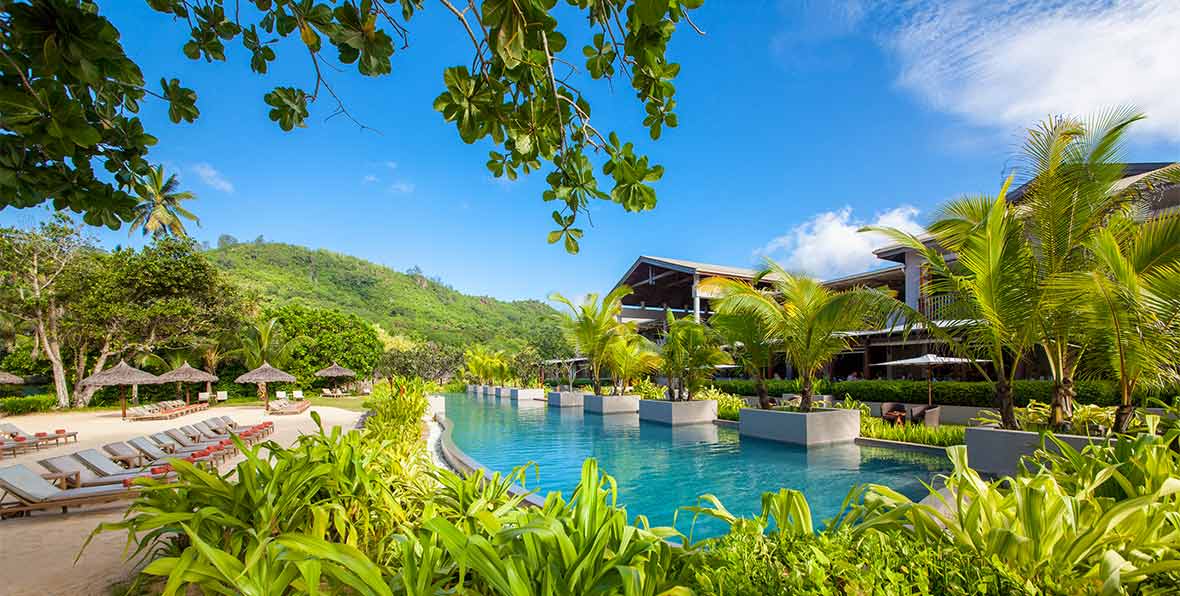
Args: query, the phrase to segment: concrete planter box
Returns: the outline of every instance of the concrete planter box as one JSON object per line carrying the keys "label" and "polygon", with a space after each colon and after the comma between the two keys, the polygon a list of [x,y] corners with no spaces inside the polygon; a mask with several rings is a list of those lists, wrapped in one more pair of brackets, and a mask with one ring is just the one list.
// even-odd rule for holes
{"label": "concrete planter box", "polygon": [[492,394],[491,392],[492,388],[491,386],[483,385],[480,389],[479,394],[484,396],[488,396]]}
{"label": "concrete planter box", "polygon": [[508,387],[496,387],[496,397],[508,399],[511,395],[513,389]]}
{"label": "concrete planter box", "polygon": [[515,388],[511,390],[510,397],[513,400],[538,401],[546,401],[545,390],[539,388],[529,389]]}
{"label": "concrete planter box", "polygon": [[739,428],[740,435],[786,443],[807,446],[827,445],[854,441],[860,434],[860,410],[820,409],[807,413],[754,409],[742,409],[740,413]]}
{"label": "concrete planter box", "polygon": [[[1011,430],[989,427],[970,427],[965,430],[969,465],[982,474],[998,476],[1015,474],[1021,458],[1031,454],[1041,447],[1042,437],[1040,432]],[[1091,442],[1107,442],[1111,439],[1103,437],[1091,437],[1076,435],[1056,434],[1055,436],[1073,448],[1079,450]],[[1056,451],[1055,445],[1051,443],[1045,446],[1052,451]]]}
{"label": "concrete planter box", "polygon": [[672,401],[640,399],[639,404],[639,419],[673,426],[691,424],[712,423],[717,417],[717,400]]}
{"label": "concrete planter box", "polygon": [[584,394],[571,392],[550,392],[548,395],[548,403],[550,407],[567,408],[574,408],[572,407],[582,408]]}
{"label": "concrete planter box", "polygon": [[[813,407],[820,407],[831,408],[833,401],[832,395],[817,395],[812,395],[812,403]],[[785,393],[781,395],[781,400],[786,401],[797,399],[801,399],[801,394],[787,394]],[[758,407],[756,398],[752,407]]]}
{"label": "concrete planter box", "polygon": [[638,396],[606,396],[586,395],[584,398],[584,408],[586,412],[602,414],[633,413],[639,411],[639,400]]}

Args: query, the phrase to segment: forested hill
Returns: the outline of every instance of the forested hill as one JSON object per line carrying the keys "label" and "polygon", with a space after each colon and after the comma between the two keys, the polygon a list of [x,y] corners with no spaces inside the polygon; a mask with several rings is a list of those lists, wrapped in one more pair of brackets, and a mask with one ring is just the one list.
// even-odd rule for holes
{"label": "forested hill", "polygon": [[209,251],[210,259],[243,287],[258,292],[266,302],[279,303],[298,299],[312,306],[337,309],[354,314],[380,326],[389,333],[463,346],[473,342],[504,346],[524,340],[536,344],[544,352],[556,349],[552,342],[560,342],[556,321],[560,314],[548,305],[535,300],[506,302],[486,297],[468,296],[422,274],[404,273],[348,255],[278,243],[238,243]]}

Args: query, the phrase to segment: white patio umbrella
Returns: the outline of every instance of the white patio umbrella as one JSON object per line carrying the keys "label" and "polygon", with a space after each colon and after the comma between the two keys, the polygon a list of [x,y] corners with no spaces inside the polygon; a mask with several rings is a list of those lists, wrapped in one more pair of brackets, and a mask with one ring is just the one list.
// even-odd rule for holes
{"label": "white patio umbrella", "polygon": [[978,359],[972,359],[941,356],[929,353],[919,357],[872,364],[871,366],[918,366],[926,368],[926,376],[928,383],[928,405],[933,405],[932,390],[932,371],[933,367],[941,365],[959,364],[982,363],[990,362],[990,360]]}

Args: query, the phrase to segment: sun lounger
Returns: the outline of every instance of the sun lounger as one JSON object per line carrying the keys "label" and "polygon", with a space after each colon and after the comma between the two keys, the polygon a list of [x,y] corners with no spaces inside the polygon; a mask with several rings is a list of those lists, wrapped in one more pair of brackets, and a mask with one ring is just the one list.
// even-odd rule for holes
{"label": "sun lounger", "polygon": [[115,501],[133,496],[138,493],[134,488],[121,485],[109,485],[64,489],[59,488],[27,467],[22,465],[0,468],[0,518],[12,516],[25,515],[33,511],[60,507],[64,514],[70,507]]}
{"label": "sun lounger", "polygon": [[145,437],[136,437],[127,441],[128,445],[144,455],[144,457],[152,462],[152,465],[158,465],[162,463],[166,463],[171,459],[189,459],[195,461],[210,461],[213,459],[212,455],[199,456],[195,454],[201,450],[198,449],[169,452],[157,443]]}
{"label": "sun lounger", "polygon": [[222,445],[217,442],[206,442],[196,443],[190,440],[182,433],[174,429],[160,433],[156,433],[150,436],[165,450],[171,449],[175,451],[178,457],[191,460],[208,458],[212,464],[217,465],[231,457],[235,451],[232,451],[232,442],[228,445]]}
{"label": "sun lounger", "polygon": [[292,393],[292,399],[295,400],[303,400],[304,398],[303,392],[300,390],[294,390]]}
{"label": "sun lounger", "polygon": [[203,402],[207,404],[210,400],[210,393],[206,392],[198,392],[198,401]]}
{"label": "sun lounger", "polygon": [[277,415],[293,415],[301,413],[310,407],[310,402],[305,401],[297,402],[289,402],[285,400],[276,400],[271,402],[268,408],[268,414]]}
{"label": "sun lounger", "polygon": [[64,429],[57,429],[54,433],[44,432],[38,432],[31,435],[11,423],[0,423],[0,432],[9,435],[13,438],[23,438],[24,441],[34,442],[43,444],[52,441],[56,444],[63,442],[68,442],[71,437],[77,442],[77,432],[68,432]]}
{"label": "sun lounger", "polygon": [[281,400],[285,400],[287,399],[287,395],[286,391],[276,391],[276,395],[277,399]]}
{"label": "sun lounger", "polygon": [[226,391],[218,391],[216,395],[218,402],[224,402],[228,400],[228,395]]}
{"label": "sun lounger", "polygon": [[125,480],[132,480],[143,477],[165,478],[170,470],[157,468],[158,473],[154,474],[151,469],[135,471],[123,470],[119,473],[113,474],[101,474],[94,471],[77,458],[73,456],[57,456],[38,461],[42,466],[51,472],[71,478],[70,486],[74,487],[83,486],[97,486],[115,484],[123,485]]}
{"label": "sun lounger", "polygon": [[21,452],[39,448],[40,443],[35,441],[32,442],[24,440],[17,441],[6,436],[0,437],[0,458],[2,458],[4,453],[8,453],[14,456]]}

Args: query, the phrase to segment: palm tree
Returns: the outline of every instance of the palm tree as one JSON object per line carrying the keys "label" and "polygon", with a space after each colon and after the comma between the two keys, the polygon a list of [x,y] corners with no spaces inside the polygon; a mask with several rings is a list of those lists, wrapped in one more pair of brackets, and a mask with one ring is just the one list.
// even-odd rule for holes
{"label": "palm tree", "polygon": [[[780,344],[787,358],[800,378],[801,411],[810,411],[813,386],[816,378],[835,356],[850,349],[850,338],[846,332],[879,326],[889,314],[898,310],[899,303],[883,291],[865,288],[837,291],[831,290],[815,279],[791,274],[780,265],[768,259],[766,268],[757,275],[752,283],[722,278],[711,278],[702,283],[702,290],[718,292],[721,296],[714,310],[723,315],[739,315],[754,318],[765,331],[766,339]],[[756,287],[762,281],[770,282],[769,290]]]}
{"label": "palm tree", "polygon": [[[230,356],[233,350],[228,348],[229,342],[228,338],[223,337],[209,339],[198,347],[197,351],[206,371],[216,376],[220,364]],[[212,394],[213,391],[212,382],[206,384],[206,392]]]}
{"label": "palm tree", "polygon": [[1054,306],[1069,305],[1082,326],[1088,329],[1118,375],[1121,401],[1117,409],[1113,431],[1125,433],[1133,415],[1132,395],[1139,386],[1163,387],[1180,379],[1174,356],[1180,351],[1180,215],[1172,214],[1139,224],[1129,217],[1118,218],[1087,242],[1086,247],[1094,257],[1096,266],[1089,272],[1069,272],[1050,279],[1047,288],[1057,302]]}
{"label": "palm tree", "polygon": [[151,233],[155,239],[167,235],[179,237],[187,237],[182,218],[199,224],[199,217],[180,206],[183,201],[195,199],[195,195],[189,191],[179,191],[179,182],[175,174],[166,177],[162,165],[155,168],[149,168],[146,174],[137,178],[131,186],[140,200],[134,209],[134,216],[129,229],[129,235],[141,227],[144,235]]}
{"label": "palm tree", "polygon": [[[1023,159],[1030,177],[1019,200],[1014,207],[1029,247],[1034,280],[1039,284],[1035,314],[1040,331],[1038,341],[1051,370],[1055,389],[1051,409],[1050,425],[1061,426],[1072,414],[1074,395],[1074,377],[1087,349],[1090,333],[1081,318],[1074,316],[1077,305],[1062,302],[1053,292],[1043,291],[1047,282],[1056,277],[1091,271],[1096,263],[1089,244],[1112,217],[1146,201],[1143,191],[1163,182],[1175,182],[1180,176],[1180,167],[1164,168],[1130,185],[1124,184],[1123,138],[1132,125],[1145,116],[1130,109],[1115,109],[1084,120],[1066,117],[1050,118],[1030,131],[1023,150]],[[959,228],[960,232],[978,225],[978,219],[958,217],[936,223],[932,228]]]}
{"label": "palm tree", "polygon": [[729,352],[735,363],[740,366],[744,373],[754,379],[760,407],[768,410],[771,405],[765,380],[773,355],[773,351],[765,329],[759,318],[735,314],[716,314],[708,320],[710,325],[721,333],[722,337],[728,342]]}
{"label": "palm tree", "polygon": [[657,370],[661,364],[661,357],[655,344],[648,339],[635,332],[631,331],[616,337],[607,350],[608,367],[611,371],[616,382],[616,394],[622,395],[635,379]]}
{"label": "palm tree", "polygon": [[721,348],[721,338],[714,330],[688,316],[677,320],[670,311],[666,313],[668,330],[665,336],[662,348],[663,368],[670,385],[669,397],[673,400],[681,399],[691,400],[693,394],[704,381],[712,377],[718,365],[731,364],[733,359]]}
{"label": "palm tree", "polygon": [[[248,369],[258,368],[266,363],[281,369],[288,365],[294,350],[310,340],[304,335],[287,337],[278,319],[259,319],[245,327],[239,336],[240,346],[231,353],[241,359]],[[260,398],[265,397],[266,383],[258,383],[258,394]]]}
{"label": "palm tree", "polygon": [[625,327],[617,320],[622,308],[622,299],[633,292],[627,285],[620,285],[604,296],[600,304],[597,293],[588,294],[580,305],[576,305],[570,300],[558,293],[553,294],[550,299],[565,304],[570,311],[565,321],[564,329],[570,342],[576,346],[581,355],[589,359],[591,371],[594,394],[601,395],[601,370],[608,363],[607,351],[612,341]]}
{"label": "palm tree", "polygon": [[[190,361],[195,359],[194,355],[191,351],[184,349],[174,349],[163,352],[163,355],[155,353],[145,352],[138,355],[134,360],[141,366],[152,366],[169,371],[179,368]],[[176,398],[180,400],[182,385],[180,382],[175,382]]]}
{"label": "palm tree", "polygon": [[[1038,340],[1040,328],[1037,314],[1038,290],[1032,253],[1014,209],[1010,208],[1006,196],[1011,181],[1009,177],[996,197],[969,197],[952,201],[942,208],[929,230],[937,246],[932,246],[912,234],[891,228],[870,227],[863,230],[884,233],[899,243],[917,252],[926,260],[932,278],[922,289],[929,294],[947,294],[953,297],[953,327],[941,327],[927,323],[927,331],[936,337],[949,340],[947,345],[967,357],[985,353],[991,362],[994,378],[980,364],[975,364],[978,372],[995,385],[997,406],[1004,428],[1020,428],[1015,418],[1012,385],[1017,369],[1015,363],[1028,354]],[[955,265],[949,264],[938,246],[958,255]]]}

